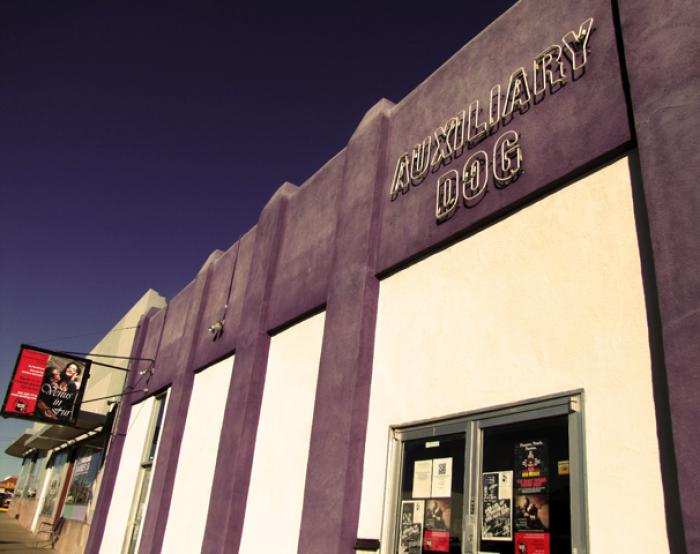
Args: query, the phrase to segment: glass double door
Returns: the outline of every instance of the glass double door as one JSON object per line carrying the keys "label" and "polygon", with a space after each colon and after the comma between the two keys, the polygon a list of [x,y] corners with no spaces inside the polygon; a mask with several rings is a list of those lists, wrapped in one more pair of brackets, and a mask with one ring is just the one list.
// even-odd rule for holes
{"label": "glass double door", "polygon": [[580,462],[570,456],[582,452],[578,446],[570,447],[572,439],[579,440],[570,403],[562,402],[542,409],[518,409],[492,414],[486,413],[449,422],[396,431],[398,450],[397,463],[399,474],[397,481],[396,526],[391,552],[399,554],[551,554],[585,552],[581,529],[572,534],[572,520],[579,526],[583,510],[577,509],[572,519],[572,496],[571,476],[573,467],[577,472]]}

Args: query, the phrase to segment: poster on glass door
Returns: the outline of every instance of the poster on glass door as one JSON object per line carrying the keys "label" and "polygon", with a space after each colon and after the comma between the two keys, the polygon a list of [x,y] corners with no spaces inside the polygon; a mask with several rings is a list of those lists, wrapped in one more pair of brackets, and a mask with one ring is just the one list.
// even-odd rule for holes
{"label": "poster on glass door", "polygon": [[550,537],[549,533],[515,533],[515,554],[550,554]]}
{"label": "poster on glass door", "polygon": [[398,554],[421,554],[424,518],[424,508],[425,502],[422,500],[413,500],[411,501],[402,501],[401,506],[401,524]]}
{"label": "poster on glass door", "polygon": [[549,530],[549,504],[547,495],[521,495],[515,494],[515,510],[514,525],[516,531],[541,532]]}
{"label": "poster on glass door", "polygon": [[532,441],[516,443],[515,454],[515,471],[516,487],[520,492],[535,494],[547,492],[548,480],[548,452],[547,443],[542,440],[534,440]]}
{"label": "poster on glass door", "polygon": [[414,461],[414,470],[412,488],[412,498],[450,498],[452,490],[452,457],[421,460]]}
{"label": "poster on glass door", "polygon": [[447,458],[439,458],[433,459],[432,468],[431,491],[431,498],[451,498],[452,480],[452,457]]}
{"label": "poster on glass door", "polygon": [[514,527],[516,532],[544,532],[549,531],[548,458],[548,449],[546,441],[540,440],[532,440],[532,441],[516,443],[515,451],[514,516]]}
{"label": "poster on glass door", "polygon": [[414,471],[412,489],[412,498],[429,498],[431,494],[432,464],[432,459],[420,460],[414,462]]}
{"label": "poster on glass door", "polygon": [[423,552],[449,552],[451,513],[451,500],[447,499],[431,499],[426,502],[423,544]]}
{"label": "poster on glass door", "polygon": [[513,477],[513,471],[500,471],[498,472],[484,472],[483,477],[482,540],[509,541],[513,539],[512,523]]}

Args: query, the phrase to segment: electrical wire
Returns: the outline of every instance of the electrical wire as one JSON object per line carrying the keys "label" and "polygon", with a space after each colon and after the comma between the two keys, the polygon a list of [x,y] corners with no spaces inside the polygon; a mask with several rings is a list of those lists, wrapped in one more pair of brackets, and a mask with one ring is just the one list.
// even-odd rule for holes
{"label": "electrical wire", "polygon": [[105,335],[114,332],[124,330],[136,329],[139,326],[129,326],[110,330],[106,334],[101,331],[90,333],[78,335],[61,337],[46,339],[37,340],[29,341],[32,343],[40,343],[55,342],[61,340],[66,340],[91,336],[100,335]]}

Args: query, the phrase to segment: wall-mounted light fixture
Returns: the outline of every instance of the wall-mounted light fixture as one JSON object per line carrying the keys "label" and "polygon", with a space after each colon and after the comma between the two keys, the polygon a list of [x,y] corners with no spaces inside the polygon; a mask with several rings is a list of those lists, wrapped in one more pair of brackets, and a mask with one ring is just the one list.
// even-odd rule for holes
{"label": "wall-mounted light fixture", "polygon": [[208,332],[212,334],[212,340],[214,341],[218,340],[223,333],[224,326],[225,320],[221,319],[221,320],[217,321],[208,327]]}

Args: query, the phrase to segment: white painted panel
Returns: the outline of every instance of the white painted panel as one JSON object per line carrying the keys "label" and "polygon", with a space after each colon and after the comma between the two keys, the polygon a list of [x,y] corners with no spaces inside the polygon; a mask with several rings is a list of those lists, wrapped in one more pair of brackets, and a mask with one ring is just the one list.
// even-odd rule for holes
{"label": "white painted panel", "polygon": [[301,520],[309,446],[322,341],[325,314],[320,314],[300,323],[272,338],[271,342],[244,524],[239,554],[256,554],[262,552],[273,552],[277,554],[296,553]]}
{"label": "white painted panel", "polygon": [[580,180],[472,236],[392,276],[381,283],[358,537],[380,537],[389,426],[498,405],[581,388],[585,390],[585,422],[589,531],[591,552],[668,552],[653,398],[646,314],[627,159],[622,159]]}
{"label": "white painted panel", "polygon": [[162,549],[162,553],[177,552],[200,552],[208,514],[208,509],[218,450],[219,441],[235,357],[232,356],[196,374],[182,440],[170,509]]}
{"label": "white painted panel", "polygon": [[132,407],[128,428],[123,447],[121,459],[100,549],[100,554],[120,554],[124,540],[133,499],[147,432],[154,403],[154,397],[151,397]]}

